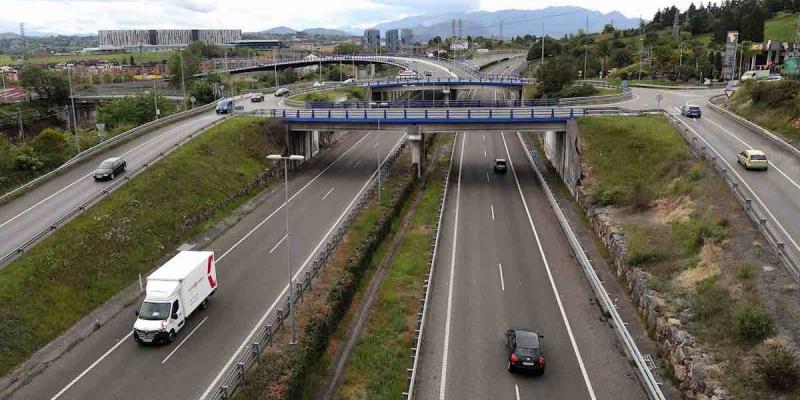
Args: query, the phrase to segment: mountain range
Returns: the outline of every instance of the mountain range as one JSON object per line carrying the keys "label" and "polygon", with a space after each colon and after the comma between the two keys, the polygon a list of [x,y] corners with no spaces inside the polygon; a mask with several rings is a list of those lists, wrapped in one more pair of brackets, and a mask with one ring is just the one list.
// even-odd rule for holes
{"label": "mountain range", "polygon": [[[587,29],[589,33],[601,31],[606,24],[611,24],[618,29],[634,28],[639,26],[640,18],[628,18],[616,11],[604,13],[579,7],[563,6],[532,10],[509,9],[492,12],[483,11],[469,12],[452,12],[408,17],[394,21],[380,23],[374,27],[383,31],[394,28],[411,28],[414,32],[415,40],[424,41],[436,36],[446,37],[452,35],[452,19],[461,19],[461,36],[508,37],[531,35],[541,36],[543,30],[546,35],[557,37]],[[459,27],[456,23],[456,34]]]}
{"label": "mountain range", "polygon": [[310,35],[340,37],[348,37],[353,35],[353,33],[338,29],[320,28],[309,28],[301,30],[297,30],[284,26],[281,26],[254,33],[268,35],[288,35],[300,33],[304,33]]}

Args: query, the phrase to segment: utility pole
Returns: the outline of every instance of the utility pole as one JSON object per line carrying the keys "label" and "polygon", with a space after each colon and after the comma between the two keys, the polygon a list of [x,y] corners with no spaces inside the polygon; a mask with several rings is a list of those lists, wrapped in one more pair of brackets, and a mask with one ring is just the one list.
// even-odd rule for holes
{"label": "utility pole", "polygon": [[682,42],[680,42],[679,45],[679,67],[682,67],[682,58],[683,54],[682,47]]}
{"label": "utility pole", "polygon": [[73,124],[73,130],[76,141],[77,148],[79,153],[81,152],[80,147],[80,143],[77,128],[77,118],[75,110],[74,98],[73,89],[71,78],[71,67],[67,67],[68,75],[68,80],[70,92],[71,108],[72,112]]}
{"label": "utility pole", "polygon": [[277,53],[276,55],[277,48],[273,48],[273,55],[272,60],[274,68],[274,76],[276,90],[278,88],[279,84],[277,70]]}
{"label": "utility pole", "polygon": [[22,115],[20,107],[20,102],[17,102],[18,120],[19,125],[18,132],[20,141],[24,140],[24,130],[22,120]]}
{"label": "utility pole", "polygon": [[640,59],[639,66],[638,81],[641,81],[642,69],[643,56],[644,46],[644,39],[642,38],[640,38],[641,46]]}
{"label": "utility pole", "polygon": [[141,42],[139,45],[139,59],[141,67],[140,72],[142,80],[143,78],[144,80],[145,70],[144,63],[142,55],[143,45]]}
{"label": "utility pole", "polygon": [[157,81],[153,80],[154,98],[155,116],[155,120],[158,120],[160,112],[159,112],[157,100],[157,89],[156,82]]}
{"label": "utility pole", "polygon": [[[583,46],[585,50],[584,64],[583,75],[583,80],[586,80],[587,72],[587,63],[588,51],[588,47],[585,43]],[[587,19],[588,21],[588,16]]]}

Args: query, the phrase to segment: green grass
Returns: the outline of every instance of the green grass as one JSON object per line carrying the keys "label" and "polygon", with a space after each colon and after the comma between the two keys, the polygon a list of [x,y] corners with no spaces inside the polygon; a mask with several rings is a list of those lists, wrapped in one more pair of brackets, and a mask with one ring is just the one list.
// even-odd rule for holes
{"label": "green grass", "polygon": [[370,317],[353,350],[342,385],[339,389],[336,398],[347,399],[396,399],[407,388],[406,373],[410,361],[409,350],[413,344],[413,331],[415,324],[415,316],[420,304],[419,296],[421,292],[428,261],[428,254],[433,239],[432,232],[435,225],[442,187],[440,179],[433,179],[426,186],[404,237],[394,256],[388,273],[379,290],[377,299],[370,312]]}
{"label": "green grass", "polygon": [[694,160],[680,135],[673,128],[666,119],[661,117],[647,116],[643,117],[588,117],[579,119],[579,126],[581,137],[587,144],[585,159],[592,167],[591,175],[598,178],[595,187],[595,194],[598,201],[604,204],[634,204],[638,202],[655,199],[669,192],[676,180],[681,180],[690,169]]}
{"label": "green grass", "polygon": [[364,100],[366,97],[366,88],[362,87],[350,87],[346,88],[341,88],[337,89],[312,92],[302,94],[291,97],[290,100],[305,101],[328,101],[353,100]]}
{"label": "green grass", "polygon": [[774,40],[782,42],[794,42],[798,18],[797,14],[787,13],[779,13],[772,18],[766,21],[764,32],[764,40]]}
{"label": "green grass", "polygon": [[239,117],[220,124],[177,150],[37,245],[28,253],[0,272],[0,360],[0,375],[5,375],[9,370],[56,337],[92,310],[157,265],[159,259],[172,253],[176,247],[223,217],[225,212],[248,199],[256,190],[239,192],[269,166],[265,158],[269,151],[278,148],[271,136],[273,131],[278,132],[271,121],[255,117]]}
{"label": "green grass", "polygon": [[800,143],[800,98],[795,94],[794,100],[789,99],[773,100],[771,104],[761,101],[754,101],[751,92],[754,87],[765,87],[766,91],[778,96],[795,92],[797,85],[792,81],[779,81],[777,82],[749,82],[737,89],[730,103],[730,110],[742,117],[747,119],[771,131],[784,137],[794,143]]}
{"label": "green grass", "polygon": [[[127,65],[130,63],[130,58],[132,55],[137,66],[142,62],[159,62],[169,59],[173,52],[167,51],[165,52],[142,52],[141,54],[137,52],[125,53],[89,54],[63,55],[44,57],[30,57],[26,59],[26,63],[39,65],[46,64],[50,64],[85,61],[91,60],[114,61]],[[8,55],[0,55],[0,64],[14,64],[18,59]]]}

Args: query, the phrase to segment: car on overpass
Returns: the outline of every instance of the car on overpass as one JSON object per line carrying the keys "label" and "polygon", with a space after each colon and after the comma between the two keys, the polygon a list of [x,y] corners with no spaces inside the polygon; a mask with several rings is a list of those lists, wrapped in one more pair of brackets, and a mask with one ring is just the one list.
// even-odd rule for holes
{"label": "car on overpass", "polygon": [[116,175],[125,171],[127,164],[125,157],[113,157],[105,160],[99,165],[93,173],[93,176],[96,181],[108,179],[113,180]]}
{"label": "car on overpass", "polygon": [[535,331],[523,328],[511,328],[506,331],[505,336],[505,343],[509,353],[508,358],[508,368],[509,372],[524,371],[534,372],[540,375],[544,373],[545,369],[545,361],[543,349],[543,336],[539,334]]}
{"label": "car on overpass", "polygon": [[752,149],[746,149],[737,154],[737,158],[738,158],[737,162],[742,165],[746,169],[754,169],[767,170],[769,164],[766,155],[763,151]]}
{"label": "car on overpass", "polygon": [[702,113],[700,107],[697,105],[686,103],[681,106],[681,114],[689,118],[700,118]]}

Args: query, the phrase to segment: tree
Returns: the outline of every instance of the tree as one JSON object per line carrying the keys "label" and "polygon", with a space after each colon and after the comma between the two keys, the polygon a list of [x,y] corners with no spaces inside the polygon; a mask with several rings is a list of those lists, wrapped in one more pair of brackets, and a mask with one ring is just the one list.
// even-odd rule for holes
{"label": "tree", "polygon": [[130,124],[136,126],[146,123],[155,119],[155,103],[157,103],[162,117],[170,114],[175,111],[175,104],[166,100],[163,96],[159,95],[155,99],[156,93],[151,93],[132,97],[128,97],[115,101],[99,104],[97,115],[97,121],[101,123],[105,123],[109,129],[124,124]]}
{"label": "tree", "polygon": [[66,132],[51,128],[47,128],[38,134],[32,142],[32,147],[34,152],[45,168],[51,169],[59,166],[65,162],[72,154],[69,144],[70,135]]}
{"label": "tree", "polygon": [[[168,63],[168,67],[171,74],[171,78],[169,82],[170,87],[176,88],[180,88],[184,82],[182,82],[182,77],[185,76],[185,83],[188,87],[194,79],[194,76],[199,69],[200,59],[193,51],[184,51],[182,52],[174,52],[170,57]],[[181,61],[183,65],[181,69]]]}
{"label": "tree", "polygon": [[620,68],[625,67],[633,63],[633,56],[631,51],[627,48],[618,48],[612,50],[609,62],[611,67],[616,68]]}
{"label": "tree", "polygon": [[130,55],[129,64],[130,66],[134,66],[135,64],[134,56],[132,55]]}
{"label": "tree", "polygon": [[575,60],[566,56],[561,56],[553,58],[546,59],[542,66],[536,72],[536,81],[541,83],[539,88],[544,97],[551,96],[560,91],[566,86],[573,82],[577,73],[575,66]]}
{"label": "tree", "polygon": [[19,81],[22,86],[28,90],[35,92],[41,99],[53,104],[62,104],[69,96],[69,89],[67,79],[63,76],[52,71],[46,70],[38,66],[32,65],[28,65],[23,68],[20,74]]}
{"label": "tree", "polygon": [[600,40],[596,46],[598,55],[601,57],[601,72],[604,76],[608,68],[608,58],[611,54],[611,48],[610,44],[608,40]]}
{"label": "tree", "polygon": [[216,97],[214,93],[214,83],[206,79],[194,81],[190,89],[190,95],[196,98],[196,104],[200,105],[210,103],[216,100]]}
{"label": "tree", "polygon": [[342,55],[352,55],[357,54],[361,51],[361,47],[357,44],[352,42],[343,42],[345,43],[340,43],[335,46],[335,53]]}
{"label": "tree", "polygon": [[614,33],[615,29],[612,24],[606,24],[603,29],[602,32],[603,34],[607,34]]}

